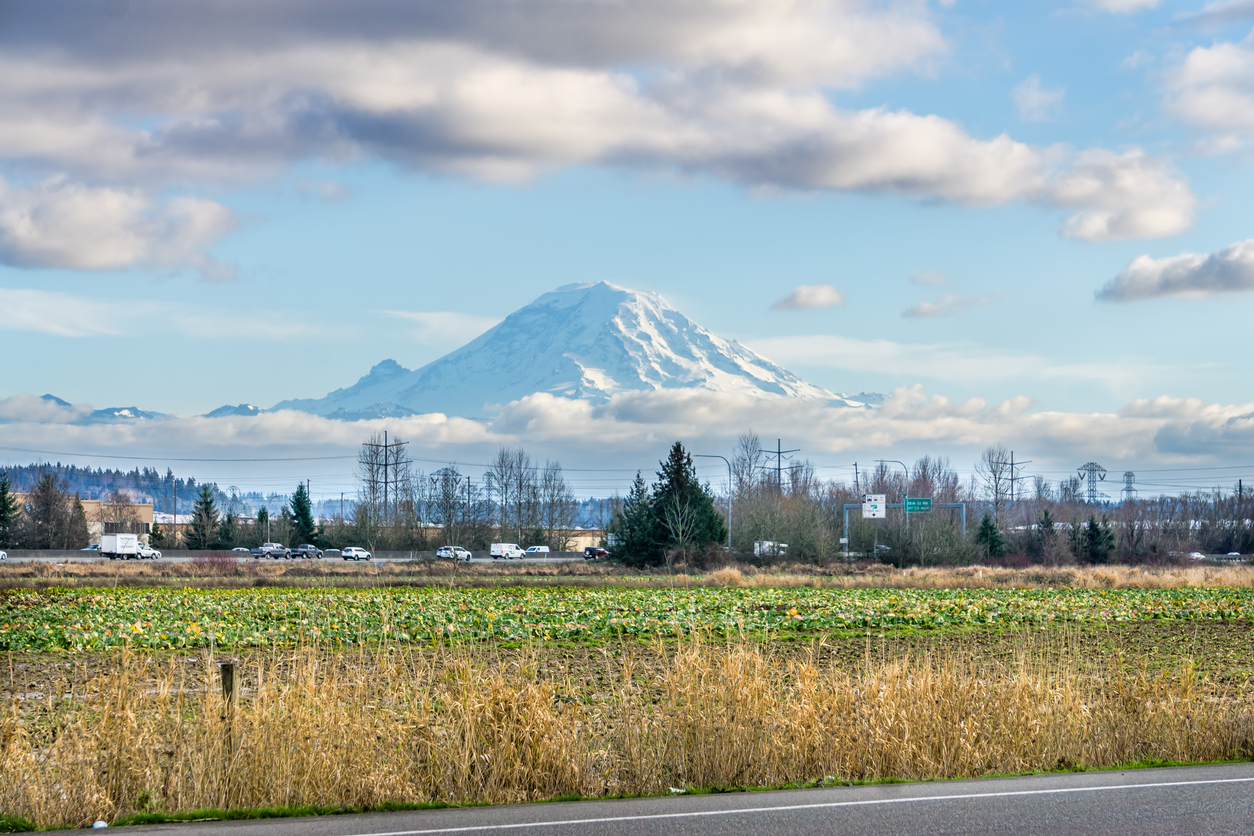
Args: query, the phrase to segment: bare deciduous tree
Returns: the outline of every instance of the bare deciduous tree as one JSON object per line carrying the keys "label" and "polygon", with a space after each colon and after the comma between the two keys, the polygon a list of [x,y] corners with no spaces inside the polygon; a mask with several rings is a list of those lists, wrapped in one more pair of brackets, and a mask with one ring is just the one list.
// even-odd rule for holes
{"label": "bare deciduous tree", "polygon": [[976,470],[991,506],[994,520],[1000,525],[1003,521],[1002,509],[1009,495],[1012,476],[1009,451],[1003,445],[991,445],[984,450],[976,464]]}

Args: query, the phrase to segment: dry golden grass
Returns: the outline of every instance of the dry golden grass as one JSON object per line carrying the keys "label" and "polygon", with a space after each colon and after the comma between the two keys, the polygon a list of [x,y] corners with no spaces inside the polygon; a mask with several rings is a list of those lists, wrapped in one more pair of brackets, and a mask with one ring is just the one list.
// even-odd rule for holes
{"label": "dry golden grass", "polygon": [[1198,677],[1187,662],[1169,677],[1069,657],[1065,641],[1025,648],[1009,663],[978,663],[959,655],[878,659],[869,642],[863,663],[843,670],[820,662],[821,652],[777,656],[768,645],[690,643],[604,650],[598,667],[573,669],[542,647],[507,653],[493,648],[443,650],[385,649],[328,654],[317,650],[249,655],[239,665],[243,693],[233,721],[223,720],[217,660],[210,656],[118,654],[109,672],[81,685],[52,686],[42,701],[14,700],[0,723],[0,810],[48,825],[82,825],[139,810],[169,811],[290,805],[369,806],[387,802],[511,802],[574,794],[659,793],[673,787],[760,786],[819,779],[944,778],[1084,766],[1092,769],[1143,760],[1206,761],[1254,756],[1254,715],[1248,698]]}
{"label": "dry golden grass", "polygon": [[744,565],[727,566],[708,573],[641,571],[604,563],[455,564],[444,561],[416,560],[363,565],[332,559],[320,561],[244,561],[238,564],[152,563],[97,561],[73,561],[63,564],[13,562],[0,567],[0,587],[45,588],[59,586],[176,586],[238,588],[261,586],[324,587],[447,585],[466,587],[492,587],[508,585],[628,586],[655,587],[732,586],[850,588],[1099,588],[1254,587],[1254,564],[1165,566],[1043,567],[1016,569],[976,566],[897,569],[891,566],[837,563],[825,566],[794,564],[759,567]]}

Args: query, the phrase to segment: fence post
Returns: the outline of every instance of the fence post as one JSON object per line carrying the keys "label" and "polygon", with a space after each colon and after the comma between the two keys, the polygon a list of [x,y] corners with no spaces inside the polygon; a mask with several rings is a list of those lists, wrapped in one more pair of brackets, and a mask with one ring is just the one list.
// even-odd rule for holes
{"label": "fence post", "polygon": [[230,780],[234,751],[234,737],[235,715],[239,692],[239,682],[235,675],[235,666],[233,662],[219,663],[223,701],[223,711],[221,717],[224,723],[225,755],[223,766],[223,807],[231,807],[230,788]]}

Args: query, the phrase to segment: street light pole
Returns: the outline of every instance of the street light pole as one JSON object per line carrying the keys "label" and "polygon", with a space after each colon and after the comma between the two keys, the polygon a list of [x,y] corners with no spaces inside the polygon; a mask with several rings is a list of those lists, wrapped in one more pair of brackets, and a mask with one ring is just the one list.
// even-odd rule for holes
{"label": "street light pole", "polygon": [[903,498],[903,509],[905,513],[905,519],[907,535],[908,537],[909,527],[909,470],[903,462],[895,460],[876,460],[877,462],[886,463],[895,463],[902,466],[906,477],[904,497]]}
{"label": "street light pole", "polygon": [[694,457],[719,458],[727,464],[729,477],[728,488],[728,510],[727,517],[728,539],[728,549],[731,549],[732,537],[732,496],[733,492],[732,477],[732,470],[730,462],[726,457],[715,454],[690,454]]}

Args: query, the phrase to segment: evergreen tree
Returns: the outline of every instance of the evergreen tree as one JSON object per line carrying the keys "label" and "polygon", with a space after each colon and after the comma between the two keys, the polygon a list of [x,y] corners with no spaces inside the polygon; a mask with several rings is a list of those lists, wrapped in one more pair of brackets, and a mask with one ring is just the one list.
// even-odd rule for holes
{"label": "evergreen tree", "polygon": [[615,514],[610,526],[610,531],[615,539],[614,556],[629,565],[637,566],[651,563],[658,550],[653,530],[652,496],[639,471],[626,500]]}
{"label": "evergreen tree", "polygon": [[222,518],[217,531],[217,547],[224,549],[230,549],[236,546],[240,538],[240,532],[237,518],[235,514],[228,512]]}
{"label": "evergreen tree", "polygon": [[986,513],[983,518],[975,536],[976,543],[984,548],[987,557],[999,557],[1003,555],[1005,550],[1005,542],[992,517]]}
{"label": "evergreen tree", "polygon": [[1115,537],[1110,525],[1105,516],[1098,522],[1095,514],[1091,514],[1085,525],[1082,540],[1083,553],[1088,562],[1095,564],[1104,564],[1108,562],[1115,548]]}
{"label": "evergreen tree", "polygon": [[317,537],[312,511],[311,500],[304,483],[300,483],[297,488],[290,503],[295,538],[299,541],[297,545],[308,543],[318,545],[315,541]]}
{"label": "evergreen tree", "polygon": [[198,550],[213,549],[216,545],[219,516],[212,486],[207,484],[201,487],[194,507],[190,523],[185,538],[187,549]]}
{"label": "evergreen tree", "polygon": [[159,549],[166,547],[164,531],[159,524],[154,523],[149,535],[149,545],[154,548]]}
{"label": "evergreen tree", "polygon": [[82,549],[88,545],[90,538],[86,513],[80,495],[76,492],[74,496],[68,521],[63,548],[68,549]]}
{"label": "evergreen tree", "polygon": [[269,540],[269,518],[268,509],[263,506],[258,511],[256,516],[255,531],[254,539],[259,543]]}
{"label": "evergreen tree", "polygon": [[698,481],[692,459],[678,440],[672,447],[668,458],[663,462],[653,489],[652,507],[654,523],[653,529],[662,549],[673,547],[685,549],[692,547],[699,548],[724,541],[727,533],[723,520],[708,489]]}
{"label": "evergreen tree", "polygon": [[16,530],[18,522],[18,505],[12,490],[9,478],[6,473],[0,473],[0,548],[11,547],[15,544]]}

